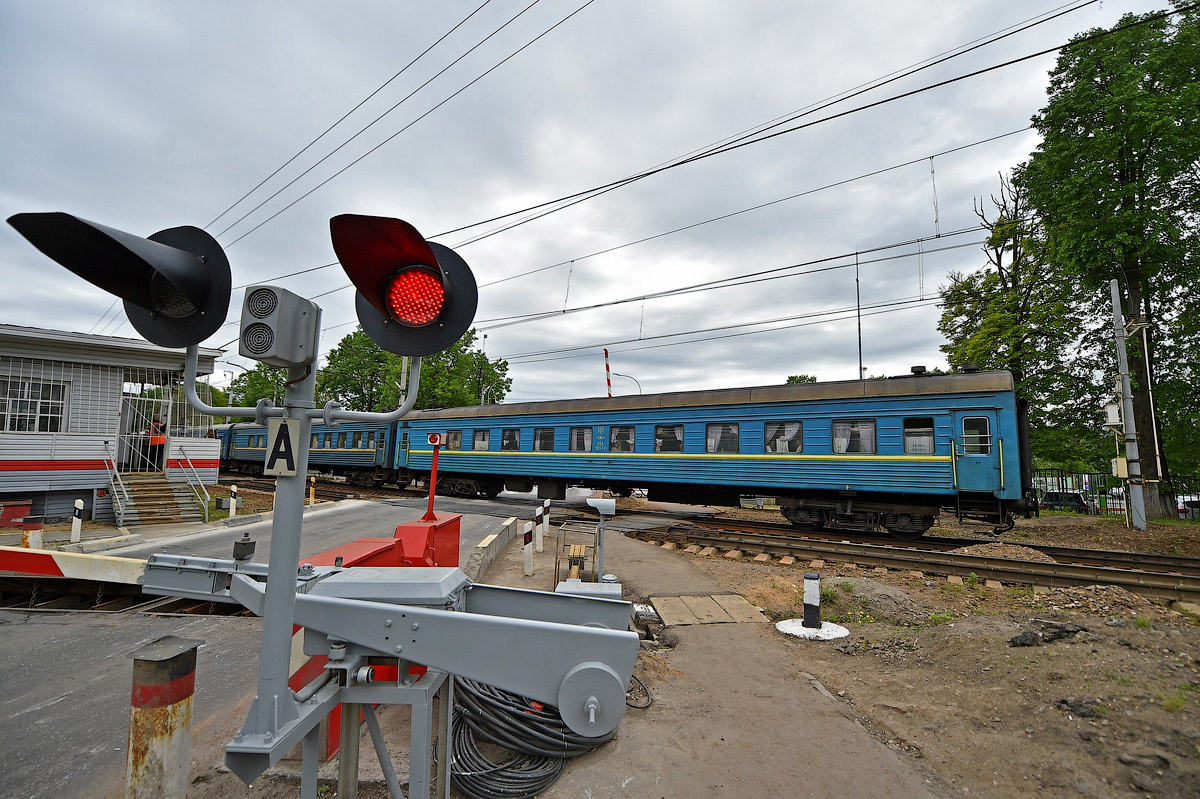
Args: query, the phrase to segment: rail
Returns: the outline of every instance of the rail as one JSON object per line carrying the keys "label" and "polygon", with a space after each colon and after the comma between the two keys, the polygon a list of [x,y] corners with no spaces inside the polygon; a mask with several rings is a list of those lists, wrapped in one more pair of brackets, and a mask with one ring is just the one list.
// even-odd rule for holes
{"label": "rail", "polygon": [[181,445],[179,449],[187,478],[187,483],[197,503],[201,507],[205,523],[209,522],[209,507],[211,498],[190,457]]}
{"label": "rail", "polygon": [[104,440],[104,446],[107,457],[105,461],[105,467],[108,473],[109,482],[112,493],[112,500],[116,521],[118,527],[124,527],[126,509],[130,502],[129,492],[118,472],[113,454],[107,440]]}

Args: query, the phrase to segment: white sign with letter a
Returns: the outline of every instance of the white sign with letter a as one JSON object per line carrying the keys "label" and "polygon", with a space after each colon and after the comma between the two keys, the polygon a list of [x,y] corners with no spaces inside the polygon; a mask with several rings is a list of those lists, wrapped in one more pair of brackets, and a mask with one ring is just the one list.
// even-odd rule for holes
{"label": "white sign with letter a", "polygon": [[265,463],[263,471],[264,476],[289,477],[298,475],[298,462],[301,420],[277,417],[268,419],[268,433]]}

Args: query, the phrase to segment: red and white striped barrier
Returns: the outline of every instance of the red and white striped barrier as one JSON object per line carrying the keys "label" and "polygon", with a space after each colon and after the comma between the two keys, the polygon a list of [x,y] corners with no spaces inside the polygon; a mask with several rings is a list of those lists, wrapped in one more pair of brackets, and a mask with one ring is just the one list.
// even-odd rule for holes
{"label": "red and white striped barrier", "polygon": [[0,572],[72,578],[128,584],[137,584],[144,573],[145,561],[141,559],[41,550],[34,550],[15,547],[0,546]]}

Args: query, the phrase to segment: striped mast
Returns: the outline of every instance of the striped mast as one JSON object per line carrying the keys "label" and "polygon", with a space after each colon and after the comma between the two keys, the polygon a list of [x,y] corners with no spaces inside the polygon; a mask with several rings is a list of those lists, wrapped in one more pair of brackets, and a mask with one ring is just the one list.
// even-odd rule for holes
{"label": "striped mast", "polygon": [[611,383],[611,372],[609,362],[609,356],[608,349],[604,347],[604,357],[608,397],[613,397]]}

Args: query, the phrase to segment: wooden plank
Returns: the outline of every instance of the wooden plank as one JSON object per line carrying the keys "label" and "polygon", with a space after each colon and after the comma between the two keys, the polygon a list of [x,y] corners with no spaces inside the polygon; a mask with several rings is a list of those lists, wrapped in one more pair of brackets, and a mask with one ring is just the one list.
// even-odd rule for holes
{"label": "wooden plank", "polygon": [[723,595],[713,595],[712,599],[726,611],[735,622],[748,622],[767,623],[769,619],[748,602],[743,596],[735,594],[725,594]]}
{"label": "wooden plank", "polygon": [[721,608],[719,604],[710,596],[685,596],[680,598],[688,609],[699,619],[700,623],[725,623],[732,622],[733,618]]}
{"label": "wooden plank", "polygon": [[698,624],[699,620],[684,603],[680,597],[652,597],[650,600],[665,625],[672,626]]}

